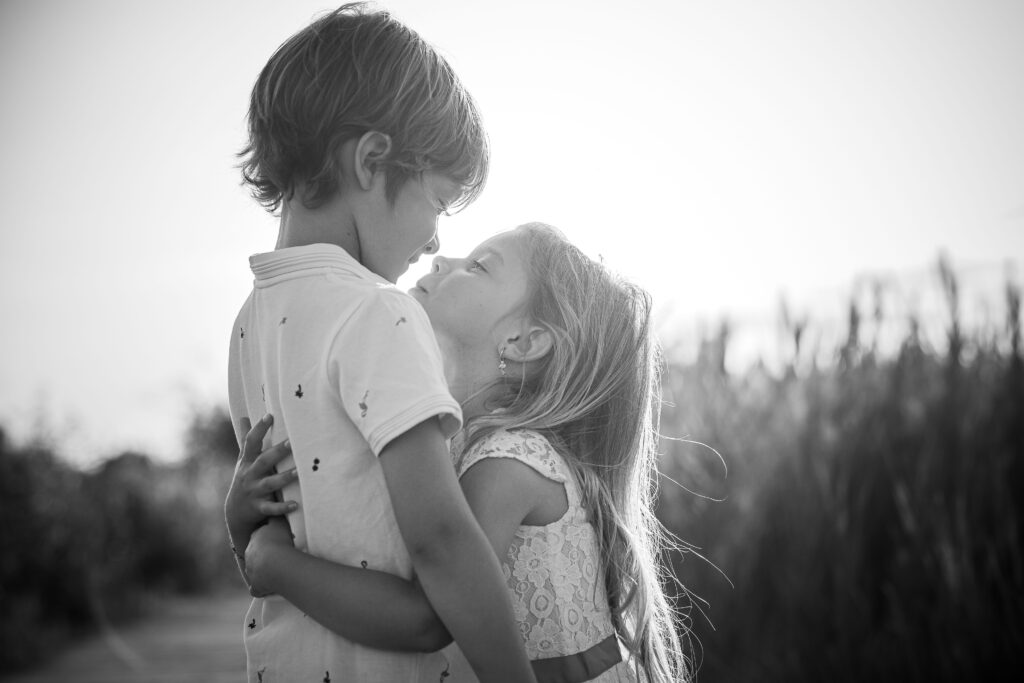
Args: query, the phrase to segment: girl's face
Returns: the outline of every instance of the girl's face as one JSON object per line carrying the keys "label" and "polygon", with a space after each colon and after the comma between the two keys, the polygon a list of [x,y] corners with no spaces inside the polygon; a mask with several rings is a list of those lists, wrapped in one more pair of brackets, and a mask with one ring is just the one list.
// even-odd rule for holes
{"label": "girl's face", "polygon": [[465,258],[435,257],[433,271],[420,280],[410,293],[426,310],[436,334],[463,349],[473,352],[486,352],[490,349],[496,355],[503,343],[513,320],[522,310],[528,294],[528,275],[523,234],[516,231],[508,231],[497,235],[480,244]]}

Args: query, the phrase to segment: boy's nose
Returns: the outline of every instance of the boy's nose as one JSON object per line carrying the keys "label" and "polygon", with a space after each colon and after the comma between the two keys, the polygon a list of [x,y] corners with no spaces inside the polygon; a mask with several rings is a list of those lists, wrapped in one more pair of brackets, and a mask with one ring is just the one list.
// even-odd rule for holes
{"label": "boy's nose", "polygon": [[436,232],[429,242],[423,247],[423,252],[427,254],[438,253],[440,245],[438,236]]}

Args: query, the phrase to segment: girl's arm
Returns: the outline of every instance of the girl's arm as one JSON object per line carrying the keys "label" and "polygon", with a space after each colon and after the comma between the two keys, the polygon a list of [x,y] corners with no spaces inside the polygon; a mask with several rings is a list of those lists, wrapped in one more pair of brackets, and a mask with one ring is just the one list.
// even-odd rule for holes
{"label": "girl's arm", "polygon": [[[332,563],[294,549],[286,523],[273,521],[253,534],[246,556],[248,572],[256,589],[279,594],[327,628],[355,642],[383,649],[411,651],[434,651],[451,642],[451,637],[418,584],[384,572]],[[462,477],[460,484],[470,506],[496,555],[505,558],[517,527],[522,523],[544,524],[561,516],[565,506],[550,519],[532,519],[552,506],[552,485],[556,497],[564,502],[564,489],[522,464],[503,458],[492,458],[475,463]]]}
{"label": "girl's arm", "polygon": [[248,432],[240,444],[240,453],[225,502],[225,518],[229,539],[240,573],[254,597],[261,594],[253,589],[247,574],[243,555],[252,534],[271,515],[284,515],[296,509],[298,504],[293,501],[279,502],[275,499],[277,492],[298,477],[295,468],[279,474],[275,471],[276,465],[291,452],[287,441],[261,452],[262,443],[273,422],[273,417],[267,414],[255,426],[251,426],[248,419],[241,419],[242,429]]}
{"label": "girl's arm", "polygon": [[247,572],[257,592],[279,594],[328,629],[354,642],[380,649],[423,652],[437,651],[453,640],[417,583],[386,572],[334,563],[295,549],[287,522],[274,518],[253,534],[245,554]]}

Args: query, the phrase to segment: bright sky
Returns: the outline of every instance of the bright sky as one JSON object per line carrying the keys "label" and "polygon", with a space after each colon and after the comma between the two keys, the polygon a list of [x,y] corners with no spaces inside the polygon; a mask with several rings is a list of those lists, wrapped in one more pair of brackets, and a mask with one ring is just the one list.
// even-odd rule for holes
{"label": "bright sky", "polygon": [[[922,270],[944,249],[960,264],[1022,263],[1024,238],[1024,3],[1010,0],[658,2],[398,0],[385,5],[445,53],[480,104],[494,149],[489,187],[477,203],[441,225],[442,251],[461,254],[490,234],[532,219],[556,224],[590,253],[645,284],[681,321],[774,314],[780,294],[808,303],[823,291],[834,304],[859,272]],[[277,225],[240,188],[233,154],[241,147],[249,88],[277,45],[329,6],[320,2],[4,0],[0,9],[0,193],[5,213],[0,239],[0,423],[18,439],[45,422],[70,458],[85,464],[129,446],[169,459],[180,454],[180,434],[191,409],[223,401],[228,333],[234,314],[252,284],[246,256],[273,248]],[[417,269],[399,283],[408,286],[422,271]]]}

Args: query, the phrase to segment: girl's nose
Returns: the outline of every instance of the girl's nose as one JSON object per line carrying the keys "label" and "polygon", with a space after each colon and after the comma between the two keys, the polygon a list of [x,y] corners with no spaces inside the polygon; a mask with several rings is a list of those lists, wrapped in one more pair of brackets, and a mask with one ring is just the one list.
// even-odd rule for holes
{"label": "girl's nose", "polygon": [[449,262],[446,257],[438,255],[432,260],[432,272],[439,273],[447,272],[449,269]]}

